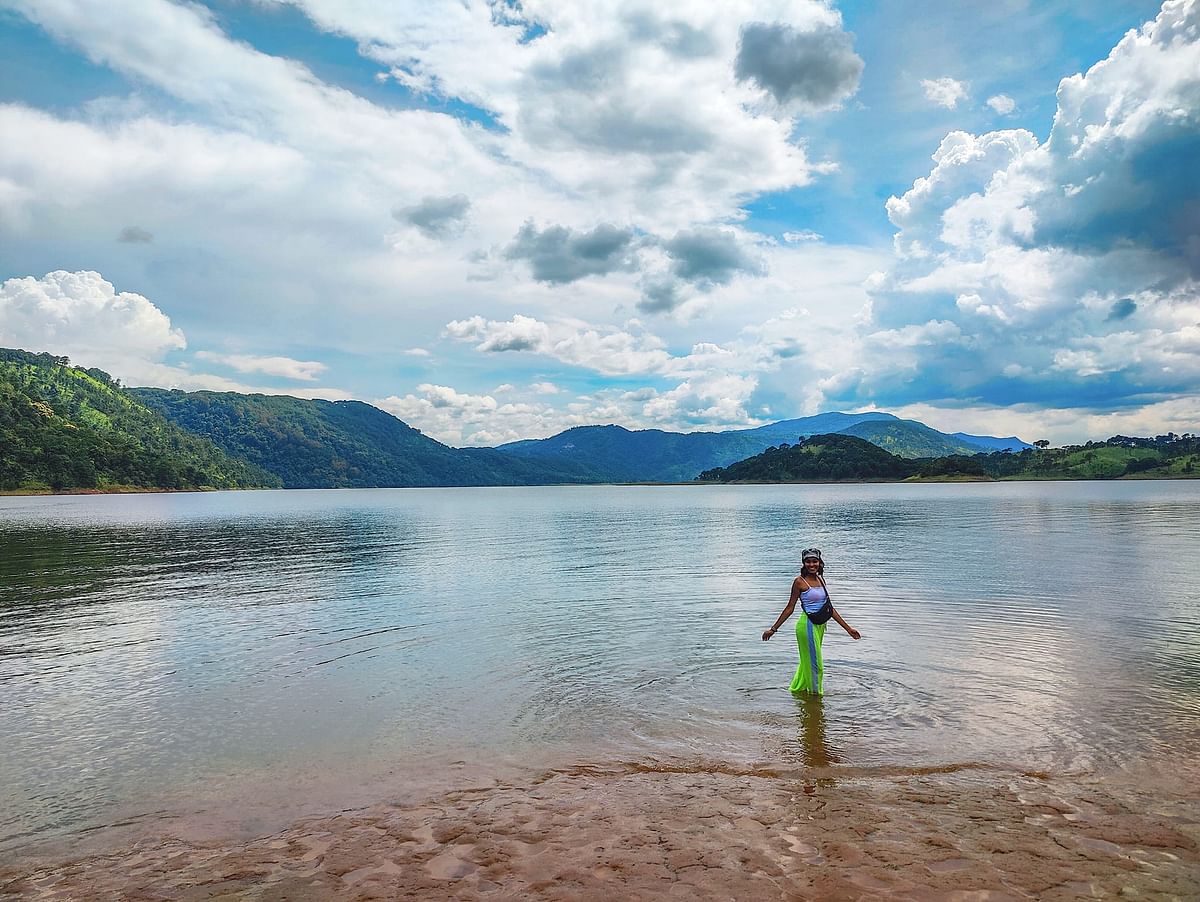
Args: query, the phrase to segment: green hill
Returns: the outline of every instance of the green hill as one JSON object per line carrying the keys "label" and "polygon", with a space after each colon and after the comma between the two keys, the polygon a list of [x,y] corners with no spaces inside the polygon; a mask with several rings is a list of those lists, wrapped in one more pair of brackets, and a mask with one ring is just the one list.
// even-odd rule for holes
{"label": "green hill", "polygon": [[189,434],[142,405],[104,371],[70,366],[68,358],[0,348],[0,490],[101,489],[120,487],[183,489],[279,486],[278,478],[221,451],[208,440]]}
{"label": "green hill", "polygon": [[784,444],[728,466],[702,472],[697,481],[726,482],[770,482],[931,479],[936,480],[1189,478],[1200,473],[1200,438],[1190,435],[1179,436],[1172,434],[1150,438],[1114,437],[1105,442],[1059,448],[1031,448],[1017,452],[999,451],[988,454],[954,454],[913,460],[895,455],[867,441],[844,433],[812,436],[793,445]]}
{"label": "green hill", "polygon": [[844,434],[814,435],[794,445],[783,445],[771,448],[758,455],[723,468],[716,468],[701,472],[698,481],[728,482],[741,481],[764,482],[831,481],[872,479],[899,480],[917,474],[920,464],[896,456],[864,439]]}
{"label": "green hill", "polygon": [[519,441],[501,445],[497,449],[516,456],[546,461],[571,462],[601,476],[604,480],[618,482],[689,481],[704,470],[726,466],[781,444],[816,434],[847,434],[863,438],[902,457],[917,458],[959,453],[973,454],[1005,447],[1019,449],[1029,446],[1017,439],[998,439],[986,436],[966,438],[944,434],[916,421],[900,419],[889,413],[873,411],[859,414],[832,412],[778,422],[751,429],[714,432],[677,433],[654,429],[630,430],[616,425],[576,427],[545,439]]}
{"label": "green hill", "polygon": [[1105,441],[1056,448],[1032,449],[1016,453],[995,453],[976,457],[990,476],[1002,479],[1105,479],[1128,478],[1193,478],[1200,467],[1200,438],[1190,435],[1167,434],[1151,438],[1115,436]]}
{"label": "green hill", "polygon": [[911,459],[940,457],[955,454],[975,454],[987,449],[981,446],[940,432],[922,423],[911,420],[895,419],[864,421],[837,431],[841,434],[856,436],[884,449],[897,456]]}
{"label": "green hill", "polygon": [[384,411],[358,401],[303,400],[291,397],[139,388],[130,390],[137,399],[189,432],[208,437],[222,449],[276,475],[286,488],[408,487],[419,486],[523,485],[601,481],[594,472],[569,462],[546,462],[514,458],[493,449],[454,449],[433,440]]}

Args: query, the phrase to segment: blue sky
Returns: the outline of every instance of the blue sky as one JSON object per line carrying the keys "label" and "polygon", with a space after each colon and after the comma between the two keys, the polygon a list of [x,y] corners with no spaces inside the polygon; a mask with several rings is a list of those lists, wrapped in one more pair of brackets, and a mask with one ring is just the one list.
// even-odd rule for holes
{"label": "blue sky", "polygon": [[491,444],[593,422],[684,430],[737,428],[827,410],[886,409],[944,429],[1069,441],[1200,427],[1200,190],[1192,161],[1200,157],[1200,6],[1196,1],[1059,3],[821,3],[808,0],[738,0],[727,3],[348,3],[333,1],[0,0],[0,344],[62,353],[133,383],[369,400],[450,445]]}

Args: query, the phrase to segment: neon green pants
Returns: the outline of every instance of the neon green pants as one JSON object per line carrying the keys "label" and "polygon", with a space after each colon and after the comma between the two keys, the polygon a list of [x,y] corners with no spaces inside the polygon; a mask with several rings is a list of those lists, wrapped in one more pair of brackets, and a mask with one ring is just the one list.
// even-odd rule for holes
{"label": "neon green pants", "polygon": [[822,641],[827,624],[814,625],[805,613],[800,612],[796,626],[796,632],[799,655],[798,667],[789,688],[793,693],[800,692],[823,695],[823,668]]}

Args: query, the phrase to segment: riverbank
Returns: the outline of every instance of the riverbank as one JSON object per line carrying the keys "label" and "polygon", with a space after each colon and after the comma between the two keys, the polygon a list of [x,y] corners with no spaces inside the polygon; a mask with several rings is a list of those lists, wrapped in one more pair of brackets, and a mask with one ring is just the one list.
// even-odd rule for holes
{"label": "riverbank", "polygon": [[[97,495],[118,494],[171,494],[222,491],[214,487],[203,487],[183,489],[119,485],[91,488],[76,488],[57,490],[47,487],[33,487],[5,490],[0,490],[0,497]],[[238,489],[232,491],[243,491],[246,489]]]}
{"label": "riverbank", "polygon": [[[889,484],[946,484],[1036,482],[1084,482],[1171,481],[1196,479],[1200,474],[1161,476],[1135,474],[1109,479],[1090,479],[1049,476],[1004,477],[997,479],[974,476],[916,477],[902,479],[876,479],[771,481],[741,480],[726,482],[705,482],[585,483],[539,486],[488,486],[484,488],[566,488],[608,486],[631,487],[741,485],[848,485]],[[60,490],[33,488],[28,489],[0,490],[0,497],[56,496],[124,494],[179,494],[203,492],[290,491],[286,489],[258,488],[221,489],[210,487],[184,489],[126,486],[108,486],[101,488]],[[414,486],[384,488],[471,488],[465,487]],[[338,487],[320,491],[343,491],[348,489]],[[299,489],[291,491],[314,491],[314,489]]]}
{"label": "riverbank", "polygon": [[1200,891],[1200,790],[1145,771],[1136,782],[1021,772],[969,764],[931,768],[730,769],[699,763],[664,766],[622,764],[568,767],[516,782],[477,780],[421,801],[344,810],[295,822],[283,830],[247,839],[216,835],[183,819],[168,830],[144,831],[106,849],[103,834],[87,838],[87,851],[19,853],[0,872],[0,897],[53,900],[84,898],[366,899],[599,898],[829,898],[976,899],[1117,897],[1194,898]]}

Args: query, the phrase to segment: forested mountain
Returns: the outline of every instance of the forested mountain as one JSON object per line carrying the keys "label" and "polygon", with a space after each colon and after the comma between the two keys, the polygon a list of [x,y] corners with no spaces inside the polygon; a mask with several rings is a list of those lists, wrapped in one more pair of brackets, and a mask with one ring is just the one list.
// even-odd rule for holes
{"label": "forested mountain", "polygon": [[885,421],[868,421],[855,424],[838,432],[861,438],[900,457],[911,459],[943,456],[953,454],[971,454],[994,450],[990,447],[962,440],[938,431],[918,421],[896,419]]}
{"label": "forested mountain", "polygon": [[305,400],[284,396],[138,388],[129,390],[137,399],[189,432],[208,437],[221,448],[276,475],[286,488],[518,485],[601,481],[595,473],[570,462],[545,462],[514,458],[493,449],[454,449],[433,440],[384,411],[358,401]]}
{"label": "forested mountain", "polygon": [[716,468],[701,472],[698,481],[728,482],[735,481],[772,482],[861,480],[867,479],[900,480],[916,474],[920,465],[916,462],[901,458],[861,438],[843,434],[825,434],[808,437],[796,444],[773,447],[757,455],[722,468]]}
{"label": "forested mountain", "polygon": [[659,430],[629,430],[619,426],[579,426],[546,439],[521,441],[500,445],[499,450],[519,456],[580,465],[602,475],[605,480],[623,482],[692,480],[702,470],[729,465],[783,443],[790,443],[815,434],[847,434],[863,438],[902,457],[915,458],[960,453],[970,454],[994,450],[998,447],[1029,448],[1021,440],[978,437],[979,441],[969,441],[944,434],[916,421],[901,419],[881,411],[855,414],[834,412],[787,420],[752,429],[717,432],[676,433]]}
{"label": "forested mountain", "polygon": [[[860,414],[831,413],[729,432],[676,433],[609,426],[577,427],[548,439],[513,443],[497,449],[455,449],[439,443],[383,411],[361,402],[304,400],[292,397],[124,388],[103,371],[70,366],[66,358],[0,348],[0,490],[156,488],[480,486],[602,482],[710,481],[820,481],[921,478],[1040,479],[1185,477],[1195,475],[1200,459],[1200,438],[1170,434],[1147,439],[1116,436],[1106,442],[1060,448],[1032,448],[1017,440],[937,432],[922,424],[879,412]],[[809,435],[815,425],[836,431]]]}
{"label": "forested mountain", "polygon": [[103,370],[71,367],[67,358],[0,348],[0,490],[93,489],[127,487],[183,489],[277,486],[281,481],[245,461],[234,459],[205,439],[189,434],[139,403]]}
{"label": "forested mountain", "polygon": [[519,458],[546,464],[567,464],[584,467],[599,474],[605,482],[666,482],[691,481],[701,470],[755,454],[771,441],[739,433],[676,433],[659,430],[630,430],[616,425],[575,427],[550,438],[509,443],[499,446],[498,450]]}
{"label": "forested mountain", "polygon": [[1105,442],[1055,448],[1030,448],[1018,452],[998,451],[989,454],[953,455],[914,460],[900,457],[862,439],[842,433],[812,436],[793,445],[781,445],[723,468],[714,468],[701,473],[697,481],[726,482],[786,482],[859,480],[944,479],[1066,479],[1187,478],[1200,473],[1200,438],[1170,434],[1153,438],[1114,437]]}

